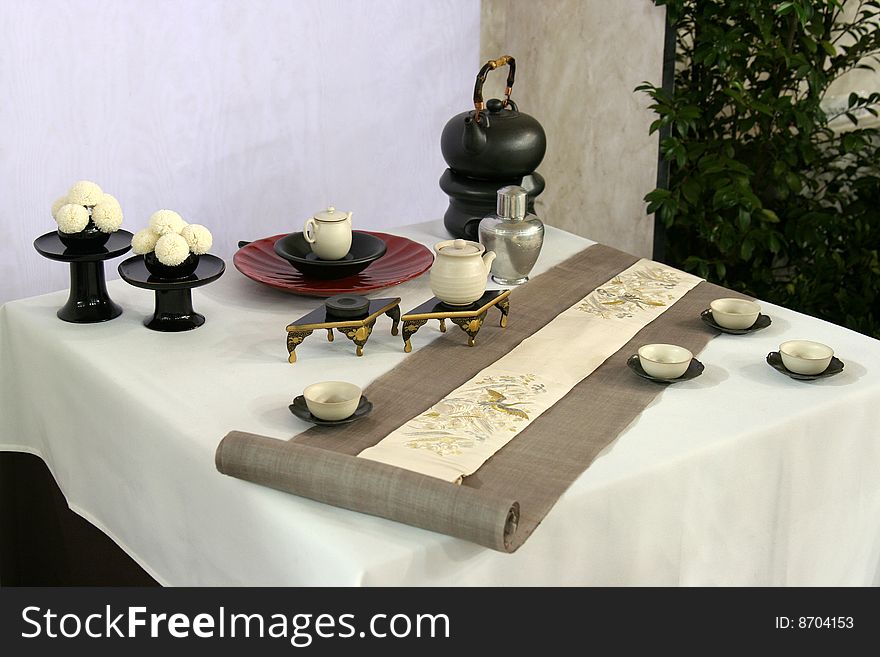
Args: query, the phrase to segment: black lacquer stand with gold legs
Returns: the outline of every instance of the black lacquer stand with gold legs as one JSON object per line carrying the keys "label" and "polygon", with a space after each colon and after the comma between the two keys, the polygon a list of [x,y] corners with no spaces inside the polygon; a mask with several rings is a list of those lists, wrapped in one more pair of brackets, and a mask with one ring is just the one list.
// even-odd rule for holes
{"label": "black lacquer stand with gold legs", "polygon": [[289,353],[288,363],[296,363],[295,348],[316,330],[326,330],[328,341],[333,342],[335,329],[342,333],[356,345],[356,356],[363,356],[363,348],[369,338],[378,317],[384,313],[392,319],[391,335],[396,336],[401,318],[399,305],[400,297],[370,300],[369,309],[363,318],[335,318],[323,305],[287,326],[287,349]]}
{"label": "black lacquer stand with gold legs", "polygon": [[468,336],[468,346],[474,346],[476,337],[484,322],[489,309],[494,306],[501,312],[500,326],[506,328],[510,307],[508,298],[511,290],[486,291],[479,300],[467,306],[454,306],[445,304],[435,297],[402,315],[401,320],[403,324],[402,335],[404,342],[404,350],[407,354],[412,351],[411,337],[431,319],[439,320],[440,332],[445,332],[447,318],[461,328]]}

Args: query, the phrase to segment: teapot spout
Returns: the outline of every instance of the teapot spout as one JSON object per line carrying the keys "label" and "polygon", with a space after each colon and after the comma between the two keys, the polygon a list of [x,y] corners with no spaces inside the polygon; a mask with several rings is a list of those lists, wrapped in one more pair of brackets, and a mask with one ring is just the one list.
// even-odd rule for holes
{"label": "teapot spout", "polygon": [[[462,134],[462,145],[466,152],[473,154],[478,154],[486,148],[487,142],[486,128],[481,123],[474,120],[470,115],[465,120],[464,130]],[[480,121],[485,121],[488,125],[488,120],[484,114]]]}
{"label": "teapot spout", "polygon": [[492,263],[493,263],[496,257],[496,253],[493,251],[488,251],[483,254],[482,259],[484,265],[486,276],[490,273]]}

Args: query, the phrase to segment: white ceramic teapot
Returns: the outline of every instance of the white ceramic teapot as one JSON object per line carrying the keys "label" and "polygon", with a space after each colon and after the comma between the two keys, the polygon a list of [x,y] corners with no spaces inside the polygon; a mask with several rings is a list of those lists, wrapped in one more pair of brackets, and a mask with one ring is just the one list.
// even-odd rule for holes
{"label": "white ceramic teapot", "polygon": [[435,260],[430,271],[430,283],[433,294],[443,302],[449,305],[468,305],[476,301],[484,294],[490,269],[496,254],[492,251],[486,252],[484,246],[476,242],[460,239],[439,241],[434,247],[436,254]]}
{"label": "white ceramic teapot", "polygon": [[325,211],[319,212],[312,217],[306,220],[303,231],[304,239],[310,244],[312,252],[319,258],[325,260],[340,260],[348,254],[351,247],[352,235],[351,212],[338,211],[332,206]]}

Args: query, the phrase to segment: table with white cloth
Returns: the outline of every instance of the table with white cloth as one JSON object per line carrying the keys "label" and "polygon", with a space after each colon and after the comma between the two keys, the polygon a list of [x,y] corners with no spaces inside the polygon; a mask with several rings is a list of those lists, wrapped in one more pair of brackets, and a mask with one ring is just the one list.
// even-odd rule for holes
{"label": "table with white cloth", "polygon": [[[69,324],[55,318],[68,291],[10,302],[0,308],[0,450],[29,452],[44,459],[72,509],[103,531],[160,583],[170,585],[880,585],[880,341],[762,301],[762,311],[773,319],[769,328],[744,335],[718,335],[697,355],[706,368],[700,377],[668,386],[565,492],[528,541],[509,555],[452,537],[328,505],[223,475],[215,469],[214,454],[220,439],[234,429],[286,440],[310,427],[290,413],[288,405],[309,383],[337,378],[365,386],[406,359],[401,338],[391,336],[389,319],[381,317],[361,358],[348,341],[307,340],[297,348],[297,363],[288,364],[284,327],[320,304],[320,299],[285,294],[247,279],[230,264],[222,279],[193,291],[193,305],[208,321],[190,332],[164,333],[146,330],[142,320],[153,311],[154,294],[116,280],[107,284],[111,297],[125,309],[122,317],[100,324]],[[794,381],[771,368],[764,358],[784,341],[799,338],[830,344],[846,366],[842,374],[812,382]],[[592,244],[588,240],[549,227],[534,277]],[[427,274],[396,287],[369,293],[370,298],[400,297],[404,312],[432,297]],[[430,246],[446,236],[439,221],[398,228],[393,232]],[[441,335],[437,325],[421,328],[413,351]],[[510,323],[518,320],[515,303],[510,310]]]}

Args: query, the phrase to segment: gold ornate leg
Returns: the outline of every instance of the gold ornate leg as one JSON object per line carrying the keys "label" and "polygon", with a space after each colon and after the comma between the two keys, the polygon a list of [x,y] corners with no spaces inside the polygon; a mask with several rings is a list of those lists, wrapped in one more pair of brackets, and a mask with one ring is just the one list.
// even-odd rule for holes
{"label": "gold ornate leg", "polygon": [[333,328],[327,328],[327,336],[328,342],[333,342],[334,340]]}
{"label": "gold ornate leg", "polygon": [[369,323],[356,328],[349,328],[341,329],[347,337],[355,343],[357,347],[356,352],[357,356],[363,356],[363,348],[370,336],[376,320],[374,319]]}
{"label": "gold ornate leg", "polygon": [[504,298],[497,303],[497,306],[501,312],[501,316],[500,325],[503,329],[507,326],[508,318],[510,307],[509,298]]}
{"label": "gold ornate leg", "polygon": [[427,323],[427,319],[420,319],[416,320],[404,320],[403,325],[402,336],[405,344],[404,349],[405,353],[410,353],[412,349],[410,338],[417,332],[420,327]]}
{"label": "gold ornate leg", "polygon": [[396,305],[384,313],[391,318],[393,323],[392,325],[391,334],[393,336],[397,336],[399,332],[398,327],[400,320],[401,314],[400,310],[399,305]]}
{"label": "gold ornate leg", "polygon": [[450,318],[452,322],[461,328],[469,336],[468,345],[472,347],[475,343],[475,338],[482,325],[487,313],[484,312],[478,316],[472,317],[456,317]]}
{"label": "gold ornate leg", "polygon": [[445,319],[441,317],[440,322],[440,332],[445,333],[446,331],[446,326]]}
{"label": "gold ornate leg", "polygon": [[296,359],[295,348],[305,340],[308,336],[312,334],[312,330],[304,330],[302,331],[290,331],[287,335],[287,348],[289,352],[289,357],[288,359],[289,363],[295,363]]}

